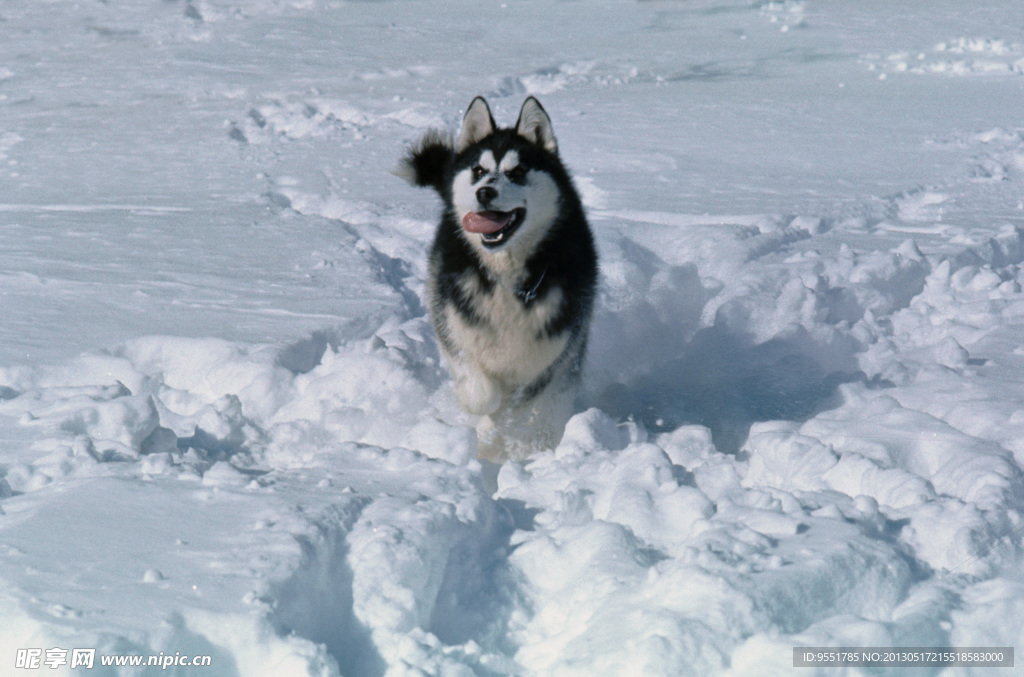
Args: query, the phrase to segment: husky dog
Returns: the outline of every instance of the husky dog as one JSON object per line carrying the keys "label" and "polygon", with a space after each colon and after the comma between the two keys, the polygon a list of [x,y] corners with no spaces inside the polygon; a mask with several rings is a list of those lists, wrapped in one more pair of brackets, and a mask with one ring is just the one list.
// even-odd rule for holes
{"label": "husky dog", "polygon": [[550,118],[535,97],[526,98],[514,128],[497,128],[486,100],[476,97],[465,113],[460,134],[454,139],[436,130],[429,131],[409,152],[396,172],[415,185],[436,189],[445,206],[429,256],[428,305],[439,341],[452,373],[456,397],[467,412],[484,417],[479,423],[480,457],[497,462],[527,457],[532,451],[557,444],[572,410],[572,401],[584,358],[598,272],[595,248],[578,193],[560,160]]}

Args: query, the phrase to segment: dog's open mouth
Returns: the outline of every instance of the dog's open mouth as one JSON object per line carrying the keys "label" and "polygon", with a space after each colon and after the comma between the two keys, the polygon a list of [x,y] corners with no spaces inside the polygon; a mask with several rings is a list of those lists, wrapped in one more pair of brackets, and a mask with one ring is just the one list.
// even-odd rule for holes
{"label": "dog's open mouth", "polygon": [[525,217],[525,208],[518,208],[505,212],[488,210],[479,212],[469,212],[463,218],[463,228],[468,232],[481,234],[482,244],[486,247],[495,247],[506,241],[522,223]]}

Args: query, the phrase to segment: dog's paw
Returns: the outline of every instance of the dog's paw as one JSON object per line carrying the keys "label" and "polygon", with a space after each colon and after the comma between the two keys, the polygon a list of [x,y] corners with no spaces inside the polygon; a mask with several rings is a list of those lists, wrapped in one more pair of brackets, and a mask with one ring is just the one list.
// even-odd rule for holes
{"label": "dog's paw", "polygon": [[501,402],[501,393],[496,383],[485,375],[478,372],[463,375],[456,383],[456,395],[462,407],[471,414],[484,416],[489,415],[498,410]]}
{"label": "dog's paw", "polygon": [[476,425],[476,429],[478,445],[478,458],[500,465],[508,460],[504,445],[504,438],[496,428],[493,419],[489,416],[483,416]]}

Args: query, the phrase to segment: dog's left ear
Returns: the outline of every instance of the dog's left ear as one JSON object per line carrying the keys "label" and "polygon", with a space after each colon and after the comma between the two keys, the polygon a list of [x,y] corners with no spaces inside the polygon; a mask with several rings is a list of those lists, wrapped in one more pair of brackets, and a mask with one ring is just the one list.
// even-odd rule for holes
{"label": "dog's left ear", "polygon": [[537,99],[531,96],[524,101],[514,130],[522,137],[552,153],[557,153],[557,143],[552,130],[551,120]]}
{"label": "dog's left ear", "polygon": [[496,124],[491,114],[489,106],[483,97],[477,96],[473,100],[467,110],[464,117],[461,131],[456,141],[455,151],[460,153],[468,147],[494,133],[496,129]]}

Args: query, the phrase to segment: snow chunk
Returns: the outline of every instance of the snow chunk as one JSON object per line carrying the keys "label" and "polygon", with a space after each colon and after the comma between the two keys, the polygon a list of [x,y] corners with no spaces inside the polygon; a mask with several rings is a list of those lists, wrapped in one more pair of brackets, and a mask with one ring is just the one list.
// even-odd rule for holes
{"label": "snow chunk", "polygon": [[935,349],[935,359],[941,365],[954,369],[961,369],[966,366],[969,358],[969,353],[952,336],[944,338]]}
{"label": "snow chunk", "polygon": [[787,491],[817,491],[827,487],[822,476],[838,463],[837,454],[816,439],[786,431],[780,431],[769,425],[757,424],[752,429],[745,448],[749,456],[749,467],[743,482],[745,486],[771,486]]}

